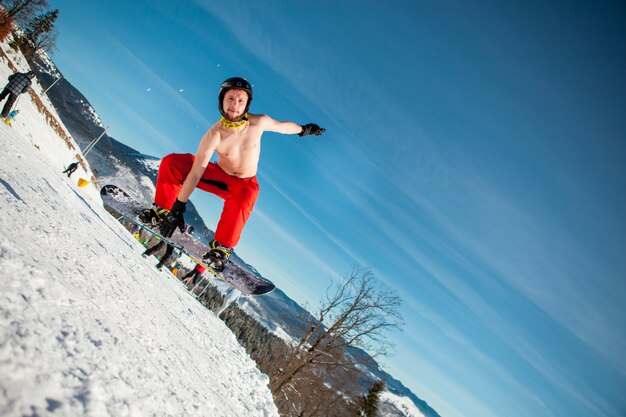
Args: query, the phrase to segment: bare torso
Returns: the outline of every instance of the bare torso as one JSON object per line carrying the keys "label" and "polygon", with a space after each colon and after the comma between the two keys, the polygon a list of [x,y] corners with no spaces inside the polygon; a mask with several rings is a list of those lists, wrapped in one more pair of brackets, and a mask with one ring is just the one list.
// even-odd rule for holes
{"label": "bare torso", "polygon": [[260,156],[261,146],[261,138],[263,130],[259,124],[259,116],[250,114],[248,123],[243,126],[236,128],[230,128],[223,126],[220,121],[216,124],[219,134],[219,142],[215,150],[218,156],[218,164],[227,174],[241,178],[248,178],[256,175]]}
{"label": "bare torso", "polygon": [[204,135],[200,143],[191,171],[188,175],[177,198],[182,202],[186,202],[200,180],[214,152],[218,153],[218,164],[227,174],[241,178],[248,178],[256,175],[260,156],[261,138],[264,131],[269,131],[284,134],[299,134],[303,128],[299,125],[292,122],[279,122],[266,115],[260,115],[248,114],[249,122],[240,127],[230,128],[225,126],[219,121],[210,128]]}

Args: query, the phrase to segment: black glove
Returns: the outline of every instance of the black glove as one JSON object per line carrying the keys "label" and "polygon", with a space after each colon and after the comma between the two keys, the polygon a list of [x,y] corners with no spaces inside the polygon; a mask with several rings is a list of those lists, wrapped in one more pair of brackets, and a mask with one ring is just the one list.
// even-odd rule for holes
{"label": "black glove", "polygon": [[163,220],[160,226],[160,231],[162,236],[167,238],[171,237],[177,227],[182,231],[184,230],[184,219],[183,214],[186,209],[186,203],[181,202],[177,199],[173,205],[170,211],[165,215]]}
{"label": "black glove", "polygon": [[319,136],[323,134],[326,130],[324,128],[320,128],[317,124],[310,123],[303,126],[302,127],[302,131],[297,135],[301,137],[311,135]]}

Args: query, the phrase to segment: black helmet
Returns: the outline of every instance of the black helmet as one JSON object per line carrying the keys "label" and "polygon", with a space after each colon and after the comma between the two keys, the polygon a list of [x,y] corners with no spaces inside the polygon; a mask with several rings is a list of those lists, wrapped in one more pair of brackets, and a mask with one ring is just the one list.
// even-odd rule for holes
{"label": "black helmet", "polygon": [[232,89],[240,89],[245,91],[248,96],[248,100],[245,108],[243,113],[244,115],[248,112],[253,96],[252,88],[249,82],[243,78],[239,77],[232,77],[225,80],[222,84],[219,91],[218,98],[218,108],[223,117],[227,116],[223,108],[223,100],[226,92]]}

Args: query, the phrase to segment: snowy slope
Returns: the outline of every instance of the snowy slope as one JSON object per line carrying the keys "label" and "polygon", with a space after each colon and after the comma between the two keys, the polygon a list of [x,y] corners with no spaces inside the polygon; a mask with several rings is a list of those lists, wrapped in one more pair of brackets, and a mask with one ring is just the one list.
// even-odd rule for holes
{"label": "snowy slope", "polygon": [[[159,160],[142,154],[111,138],[104,141],[89,154],[89,162],[99,170],[98,179],[102,184],[111,182],[122,186],[128,190],[142,190],[153,196],[154,188],[151,178],[155,176]],[[298,338],[302,327],[307,324],[299,319],[306,311],[278,289],[271,295],[259,298],[233,297],[238,294],[230,294],[229,300],[236,302],[243,311],[261,323],[271,332],[288,343],[293,343],[293,337]],[[375,380],[382,379],[387,381],[387,391],[381,399],[379,415],[387,417],[430,416],[435,417],[439,415],[400,383],[382,370],[373,362],[370,368],[363,368],[364,376],[363,385],[365,389]],[[22,112],[13,128],[0,129],[0,134],[11,134],[11,132],[24,136],[45,155],[49,163],[55,166],[66,166],[78,150],[78,146],[68,155],[53,133],[49,132],[45,124],[41,124],[41,115],[28,109],[31,105],[27,100],[21,102],[19,107]],[[93,136],[100,133],[102,126],[95,111],[84,97],[69,82],[64,79],[51,90],[51,99],[56,103],[74,103],[70,98],[82,97],[80,104],[67,107],[62,106],[58,116],[49,100],[41,94],[42,88],[35,86],[46,105],[57,119],[70,120],[72,124],[66,126],[73,136],[82,131],[76,128],[79,119],[86,118],[87,124],[92,123],[95,130],[85,129],[93,133],[83,138],[82,146],[86,146]],[[42,62],[37,73],[49,86],[60,74],[53,62],[42,54]],[[100,206],[99,197],[92,195],[94,190],[80,189],[80,195],[85,198],[90,195],[90,204],[96,207]],[[14,191],[9,183],[0,183],[0,193]],[[86,172],[81,169],[73,176],[74,181],[80,176],[91,178],[91,172]],[[11,59],[19,65],[23,58],[7,50]],[[194,265],[183,258],[178,260],[188,269]],[[217,286],[225,293],[231,288],[216,281]],[[0,75],[5,76],[11,72],[0,65]],[[74,191],[78,191],[77,187],[70,181]],[[22,63],[21,71],[28,70]],[[244,263],[235,256],[235,262]],[[365,355],[365,352],[355,352],[359,355]],[[204,226],[202,219],[197,220]],[[0,208],[0,214],[5,212]],[[94,114],[95,118],[88,116]]]}
{"label": "snowy slope", "polygon": [[[45,415],[66,416],[278,416],[267,386],[268,381],[239,345],[233,335],[215,315],[194,300],[176,280],[155,270],[152,262],[141,257],[142,246],[102,208],[96,187],[77,188],[78,177],[90,178],[91,174],[79,169],[70,180],[60,173],[76,154],[49,127],[26,95],[19,102],[20,113],[12,128],[0,122],[0,271],[0,412],[2,416]],[[0,60],[0,79],[4,80],[10,72],[5,61]]]}

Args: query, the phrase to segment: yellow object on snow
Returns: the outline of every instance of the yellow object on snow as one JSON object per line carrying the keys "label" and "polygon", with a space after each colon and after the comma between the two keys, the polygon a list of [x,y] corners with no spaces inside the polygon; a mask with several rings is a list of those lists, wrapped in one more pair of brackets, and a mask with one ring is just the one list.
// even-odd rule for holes
{"label": "yellow object on snow", "polygon": [[86,180],[82,178],[79,178],[78,182],[78,186],[81,188],[82,188],[89,184],[89,181]]}

